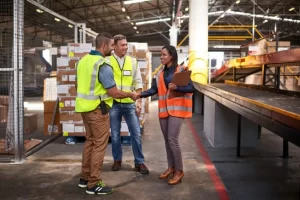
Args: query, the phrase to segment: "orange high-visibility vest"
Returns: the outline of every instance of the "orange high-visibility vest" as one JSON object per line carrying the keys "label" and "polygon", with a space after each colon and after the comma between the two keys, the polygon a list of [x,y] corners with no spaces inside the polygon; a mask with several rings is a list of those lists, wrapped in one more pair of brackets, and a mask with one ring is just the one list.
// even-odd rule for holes
{"label": "orange high-visibility vest", "polygon": [[[159,118],[165,118],[169,116],[170,115],[171,116],[183,118],[191,118],[192,116],[192,93],[185,93],[181,96],[177,97],[169,98],[170,90],[167,90],[167,88],[164,81],[164,73],[163,69],[158,72],[156,80],[157,85],[158,89],[158,94],[159,98],[158,102],[159,112]],[[182,66],[177,66],[175,73],[176,73],[180,72],[185,70]]]}

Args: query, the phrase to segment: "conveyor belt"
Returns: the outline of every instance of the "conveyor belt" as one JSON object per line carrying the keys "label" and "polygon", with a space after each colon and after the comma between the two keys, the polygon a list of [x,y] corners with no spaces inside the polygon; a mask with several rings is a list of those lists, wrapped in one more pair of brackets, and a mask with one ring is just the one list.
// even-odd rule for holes
{"label": "conveyor belt", "polygon": [[259,102],[263,104],[269,105],[295,114],[300,115],[300,100],[299,98],[283,95],[278,94],[265,91],[252,89],[241,87],[224,84],[220,84],[216,83],[218,84],[211,84],[211,86],[215,87],[228,92]]}
{"label": "conveyor belt", "polygon": [[205,95],[211,98],[245,117],[277,134],[287,140],[299,146],[300,146],[300,99],[292,96],[278,94],[266,91],[224,84],[219,84],[217,83],[209,85],[203,85],[196,83],[194,83],[195,88]]}

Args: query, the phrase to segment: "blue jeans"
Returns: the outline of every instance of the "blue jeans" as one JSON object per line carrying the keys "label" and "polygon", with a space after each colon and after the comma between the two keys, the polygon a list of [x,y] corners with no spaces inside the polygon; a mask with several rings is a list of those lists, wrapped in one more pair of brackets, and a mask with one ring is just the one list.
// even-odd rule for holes
{"label": "blue jeans", "polygon": [[122,159],[122,151],[120,131],[121,127],[122,116],[124,116],[124,118],[128,126],[132,143],[132,148],[135,159],[135,161],[134,159],[135,164],[140,164],[144,163],[144,156],[142,150],[141,132],[140,127],[139,119],[136,113],[136,108],[134,103],[127,103],[129,104],[121,103],[114,103],[114,104],[110,110],[110,120],[111,134],[112,152],[114,160],[115,161],[121,161]]}

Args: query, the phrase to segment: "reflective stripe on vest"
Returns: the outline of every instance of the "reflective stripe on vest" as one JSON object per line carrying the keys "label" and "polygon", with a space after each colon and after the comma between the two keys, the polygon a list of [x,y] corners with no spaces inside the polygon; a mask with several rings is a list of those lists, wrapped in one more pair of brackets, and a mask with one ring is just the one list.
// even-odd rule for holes
{"label": "reflective stripe on vest", "polygon": [[132,86],[123,86],[117,85],[117,87],[119,90],[123,90],[123,91],[127,90],[130,91],[134,90],[134,87]]}
{"label": "reflective stripe on vest", "polygon": [[89,55],[84,56],[80,61],[76,63],[76,72],[77,90],[75,106],[75,112],[89,112],[97,108],[100,103],[100,99],[106,103],[110,107],[112,106],[113,100],[107,93],[106,89],[103,86],[98,80],[98,73],[102,64],[105,63],[104,57],[87,54]]}
{"label": "reflective stripe on vest", "polygon": [[[163,69],[158,72],[156,81],[157,83],[158,89],[158,93],[159,117],[162,118],[168,117],[170,115],[175,117],[188,118],[192,116],[192,94],[190,93],[186,93],[182,96],[177,97],[169,98],[169,93],[172,91],[167,90],[167,88],[164,81],[164,73]],[[180,72],[185,70],[183,66],[178,66],[176,69],[175,73]]]}
{"label": "reflective stripe on vest", "polygon": [[[99,95],[94,95],[96,82],[97,80],[97,75],[98,77],[97,70],[98,66],[103,62],[104,62],[104,58],[102,58],[94,64],[94,68],[93,69],[91,81],[90,88],[90,95],[87,95],[77,92],[77,97],[89,100],[95,100],[99,99],[99,96],[101,99],[105,99],[111,97],[107,94],[98,96]],[[76,62],[76,67],[77,69],[78,62]]]}
{"label": "reflective stripe on vest", "polygon": [[180,106],[167,106],[167,108],[159,108],[159,112],[167,112],[168,110],[181,111],[185,111],[192,112],[192,108],[188,107]]}
{"label": "reflective stripe on vest", "polygon": [[76,97],[77,97],[89,100],[96,100],[100,98],[102,99],[106,99],[110,97],[108,94],[98,96],[92,95],[86,95],[81,93],[77,93]]}

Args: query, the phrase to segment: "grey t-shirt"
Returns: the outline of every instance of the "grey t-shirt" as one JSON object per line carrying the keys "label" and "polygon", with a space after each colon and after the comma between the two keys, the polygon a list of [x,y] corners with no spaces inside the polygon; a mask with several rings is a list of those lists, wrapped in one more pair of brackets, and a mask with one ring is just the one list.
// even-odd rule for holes
{"label": "grey t-shirt", "polygon": [[105,89],[109,89],[115,86],[116,86],[115,79],[114,81],[114,76],[113,72],[112,67],[106,64],[104,64],[101,66],[100,67],[98,75],[98,78],[99,82],[103,85]]}

